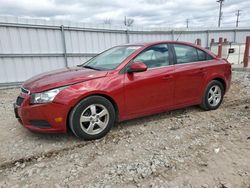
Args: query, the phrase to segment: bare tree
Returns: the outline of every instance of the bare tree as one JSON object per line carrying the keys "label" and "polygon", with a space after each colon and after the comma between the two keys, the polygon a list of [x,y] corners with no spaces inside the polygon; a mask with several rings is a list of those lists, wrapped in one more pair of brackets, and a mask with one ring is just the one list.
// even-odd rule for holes
{"label": "bare tree", "polygon": [[124,21],[124,25],[129,27],[132,26],[133,22],[134,24],[134,19],[130,18],[127,18],[125,15]]}
{"label": "bare tree", "polygon": [[103,22],[104,24],[108,24],[111,25],[112,23],[112,19],[110,18],[106,18]]}

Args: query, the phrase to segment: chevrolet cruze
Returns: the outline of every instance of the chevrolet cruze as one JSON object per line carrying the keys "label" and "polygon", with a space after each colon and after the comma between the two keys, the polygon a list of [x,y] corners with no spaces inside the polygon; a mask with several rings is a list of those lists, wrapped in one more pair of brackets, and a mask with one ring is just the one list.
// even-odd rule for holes
{"label": "chevrolet cruze", "polygon": [[231,78],[231,66],[226,60],[217,57],[209,51],[199,46],[184,42],[168,41],[121,45],[107,50],[91,59],[83,64],[76,67],[60,69],[38,75],[24,82],[21,88],[21,92],[14,105],[15,114],[21,124],[26,128],[32,131],[48,133],[64,133],[70,130],[77,136],[87,140],[96,139],[100,138],[107,134],[116,122],[144,116],[193,105],[199,105],[206,110],[214,110],[219,107],[223,99],[225,92],[229,89]]}

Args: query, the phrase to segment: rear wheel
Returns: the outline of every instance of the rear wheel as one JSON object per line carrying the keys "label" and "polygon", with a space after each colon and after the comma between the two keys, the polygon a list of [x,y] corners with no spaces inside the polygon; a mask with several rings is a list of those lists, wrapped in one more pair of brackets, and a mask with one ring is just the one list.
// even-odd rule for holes
{"label": "rear wheel", "polygon": [[201,107],[206,110],[213,110],[217,109],[220,105],[223,99],[224,93],[224,88],[222,83],[216,80],[212,80],[207,86],[205,92],[203,96],[203,98],[202,102]]}
{"label": "rear wheel", "polygon": [[88,140],[98,139],[104,136],[109,132],[113,125],[115,121],[115,111],[113,106],[111,102],[105,98],[100,96],[91,96],[79,102],[74,108],[71,112],[69,118],[69,124],[70,128],[75,135],[81,138]]}

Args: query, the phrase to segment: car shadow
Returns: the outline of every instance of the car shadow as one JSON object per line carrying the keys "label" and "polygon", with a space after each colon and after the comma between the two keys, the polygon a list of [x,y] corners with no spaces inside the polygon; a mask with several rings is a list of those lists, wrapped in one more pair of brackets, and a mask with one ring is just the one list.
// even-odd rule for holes
{"label": "car shadow", "polygon": [[119,129],[121,127],[128,126],[135,126],[139,124],[143,124],[146,126],[155,125],[150,122],[153,122],[157,120],[160,120],[170,118],[178,117],[189,113],[190,112],[201,112],[205,111],[198,106],[190,106],[192,107],[188,107],[180,109],[173,110],[171,111],[163,112],[151,115],[146,116],[120,122],[116,123],[114,127],[113,126],[113,130]]}

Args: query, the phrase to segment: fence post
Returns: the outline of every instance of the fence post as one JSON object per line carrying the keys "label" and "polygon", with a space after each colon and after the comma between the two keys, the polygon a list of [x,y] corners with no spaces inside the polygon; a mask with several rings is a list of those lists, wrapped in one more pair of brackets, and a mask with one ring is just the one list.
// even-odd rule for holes
{"label": "fence post", "polygon": [[219,38],[218,47],[218,57],[220,57],[221,59],[222,55],[222,46],[223,38],[221,37]]}
{"label": "fence post", "polygon": [[208,50],[209,47],[209,30],[207,30],[206,33],[206,46]]}
{"label": "fence post", "polygon": [[250,40],[250,36],[248,36],[246,37],[245,50],[244,57],[243,61],[244,67],[248,67],[249,52]]}
{"label": "fence post", "polygon": [[210,46],[209,48],[211,51],[212,46],[215,41],[213,37],[210,42]]}
{"label": "fence post", "polygon": [[234,39],[233,40],[235,44],[236,42],[236,35],[237,33],[235,28],[234,33]]}
{"label": "fence post", "polygon": [[63,54],[65,62],[65,67],[68,67],[67,50],[65,38],[64,26],[62,24],[61,26],[61,32],[62,40],[63,50]]}
{"label": "fence post", "polygon": [[126,42],[129,43],[130,41],[129,34],[129,30],[127,30],[129,29],[125,30],[126,38]]}
{"label": "fence post", "polygon": [[171,37],[174,42],[174,30],[172,30],[171,33]]}
{"label": "fence post", "polygon": [[201,46],[201,39],[199,38],[196,39],[196,44],[200,46]]}

